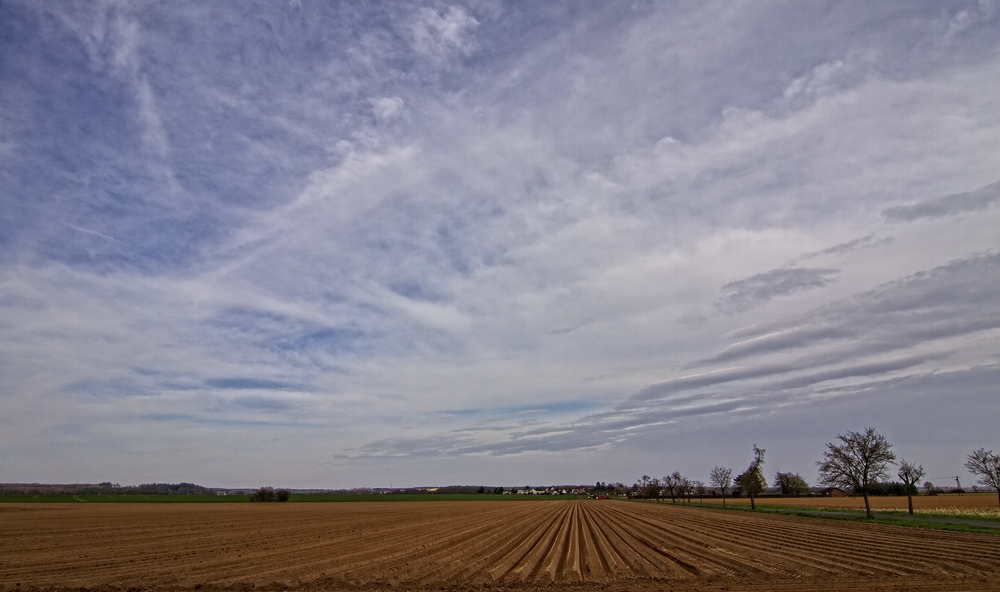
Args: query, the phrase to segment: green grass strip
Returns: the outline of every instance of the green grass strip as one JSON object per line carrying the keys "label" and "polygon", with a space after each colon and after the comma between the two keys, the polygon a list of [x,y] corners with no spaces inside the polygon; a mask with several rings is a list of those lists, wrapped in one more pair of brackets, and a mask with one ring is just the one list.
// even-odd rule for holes
{"label": "green grass strip", "polygon": [[[977,517],[957,517],[953,515],[936,516],[916,514],[911,519],[906,511],[892,513],[899,518],[884,517],[887,512],[877,511],[878,517],[869,520],[862,512],[851,510],[814,510],[789,506],[760,506],[755,510],[744,504],[732,504],[724,507],[718,504],[711,504],[679,502],[671,505],[678,507],[694,507],[727,511],[737,511],[763,513],[835,520],[851,521],[872,524],[872,523],[962,532],[986,533],[1000,536],[1000,528],[955,522],[939,522],[931,520],[919,520],[922,516],[952,520],[967,520],[1000,524],[996,519],[981,519]],[[648,503],[664,503],[653,500],[632,500]]]}

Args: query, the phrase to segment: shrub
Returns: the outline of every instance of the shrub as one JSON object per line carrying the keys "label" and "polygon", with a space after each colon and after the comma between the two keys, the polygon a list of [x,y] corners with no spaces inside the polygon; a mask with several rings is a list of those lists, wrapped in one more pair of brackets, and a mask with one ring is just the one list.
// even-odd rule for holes
{"label": "shrub", "polygon": [[888,495],[899,496],[903,496],[907,495],[907,489],[905,484],[898,482],[880,482],[870,484],[868,489],[869,495],[876,496],[884,496]]}
{"label": "shrub", "polygon": [[258,491],[248,497],[251,502],[272,502],[277,500],[276,493],[272,487],[261,487]]}

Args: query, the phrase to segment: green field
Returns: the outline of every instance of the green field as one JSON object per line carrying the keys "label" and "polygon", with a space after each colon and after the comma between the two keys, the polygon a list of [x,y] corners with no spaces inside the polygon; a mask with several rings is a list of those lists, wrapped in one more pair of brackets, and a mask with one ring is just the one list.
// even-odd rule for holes
{"label": "green field", "polygon": [[198,494],[194,495],[83,495],[61,494],[0,494],[0,503],[140,503],[189,502],[231,502],[248,501],[247,495],[233,495],[225,496]]}
{"label": "green field", "polygon": [[410,494],[299,494],[293,493],[289,501],[312,502],[345,502],[366,501],[370,502],[393,501],[531,501],[581,499],[586,499],[586,495],[562,495],[558,496],[538,495],[507,495],[485,494],[438,494],[432,493]]}
{"label": "green field", "polygon": [[[724,511],[753,512],[835,520],[853,521],[871,524],[887,524],[891,525],[963,532],[970,532],[1000,534],[1000,528],[972,523],[977,522],[989,524],[1000,524],[1000,518],[993,516],[962,516],[944,513],[918,513],[910,516],[906,511],[877,509],[873,512],[877,517],[873,519],[866,518],[864,510],[843,508],[818,510],[800,506],[759,505],[755,511],[745,504],[734,504],[724,507],[719,504],[689,503],[676,503],[677,507],[689,507],[706,508]],[[655,500],[634,500],[638,503],[663,503]]]}
{"label": "green field", "polygon": [[[0,494],[0,503],[191,503],[195,502],[230,503],[249,502],[248,495],[241,494],[219,495],[81,495],[51,494]],[[581,499],[587,496],[573,495],[552,496],[540,495],[447,494],[358,494],[292,493],[289,502],[368,502],[433,501],[529,501]]]}

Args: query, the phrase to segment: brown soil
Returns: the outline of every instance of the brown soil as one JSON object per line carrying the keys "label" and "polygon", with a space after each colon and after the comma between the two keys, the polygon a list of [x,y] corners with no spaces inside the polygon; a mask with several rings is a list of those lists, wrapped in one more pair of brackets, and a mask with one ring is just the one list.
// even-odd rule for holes
{"label": "brown soil", "polygon": [[1000,590],[1000,535],[949,532],[808,518],[613,501],[428,502],[241,504],[156,504],[0,505],[0,589],[5,591],[43,589],[111,590],[232,590],[449,589],[535,589],[543,585],[559,590],[803,590]]}

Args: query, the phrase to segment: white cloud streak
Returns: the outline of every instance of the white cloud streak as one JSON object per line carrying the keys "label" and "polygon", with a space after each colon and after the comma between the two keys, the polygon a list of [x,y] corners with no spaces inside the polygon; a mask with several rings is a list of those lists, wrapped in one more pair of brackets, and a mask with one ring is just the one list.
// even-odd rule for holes
{"label": "white cloud streak", "polygon": [[[836,407],[835,419],[897,425],[878,399],[914,391],[914,426],[937,413],[928,402],[949,380],[968,388],[962,403],[974,415],[990,414],[985,393],[1000,361],[996,299],[1000,113],[995,14],[967,3],[925,13],[918,7],[841,7],[819,20],[812,9],[738,3],[600,8],[411,4],[398,11],[310,5],[263,9],[250,20],[236,8],[179,5],[139,11],[130,5],[39,12],[27,4],[0,5],[44,42],[82,45],[89,71],[18,44],[0,47],[13,57],[0,94],[0,119],[13,157],[0,165],[11,191],[3,199],[0,268],[0,441],[2,480],[94,480],[192,480],[214,485],[381,485],[388,473],[399,483],[629,480],[665,461],[712,467],[721,448],[666,461],[650,452],[649,441],[677,447],[727,431],[726,446],[802,449],[801,440],[760,430]],[[955,455],[987,436],[975,429],[948,444]],[[275,443],[257,459],[246,458],[249,437]],[[37,120],[26,116],[40,96],[54,97]],[[899,427],[900,441],[917,442],[916,435]]]}

